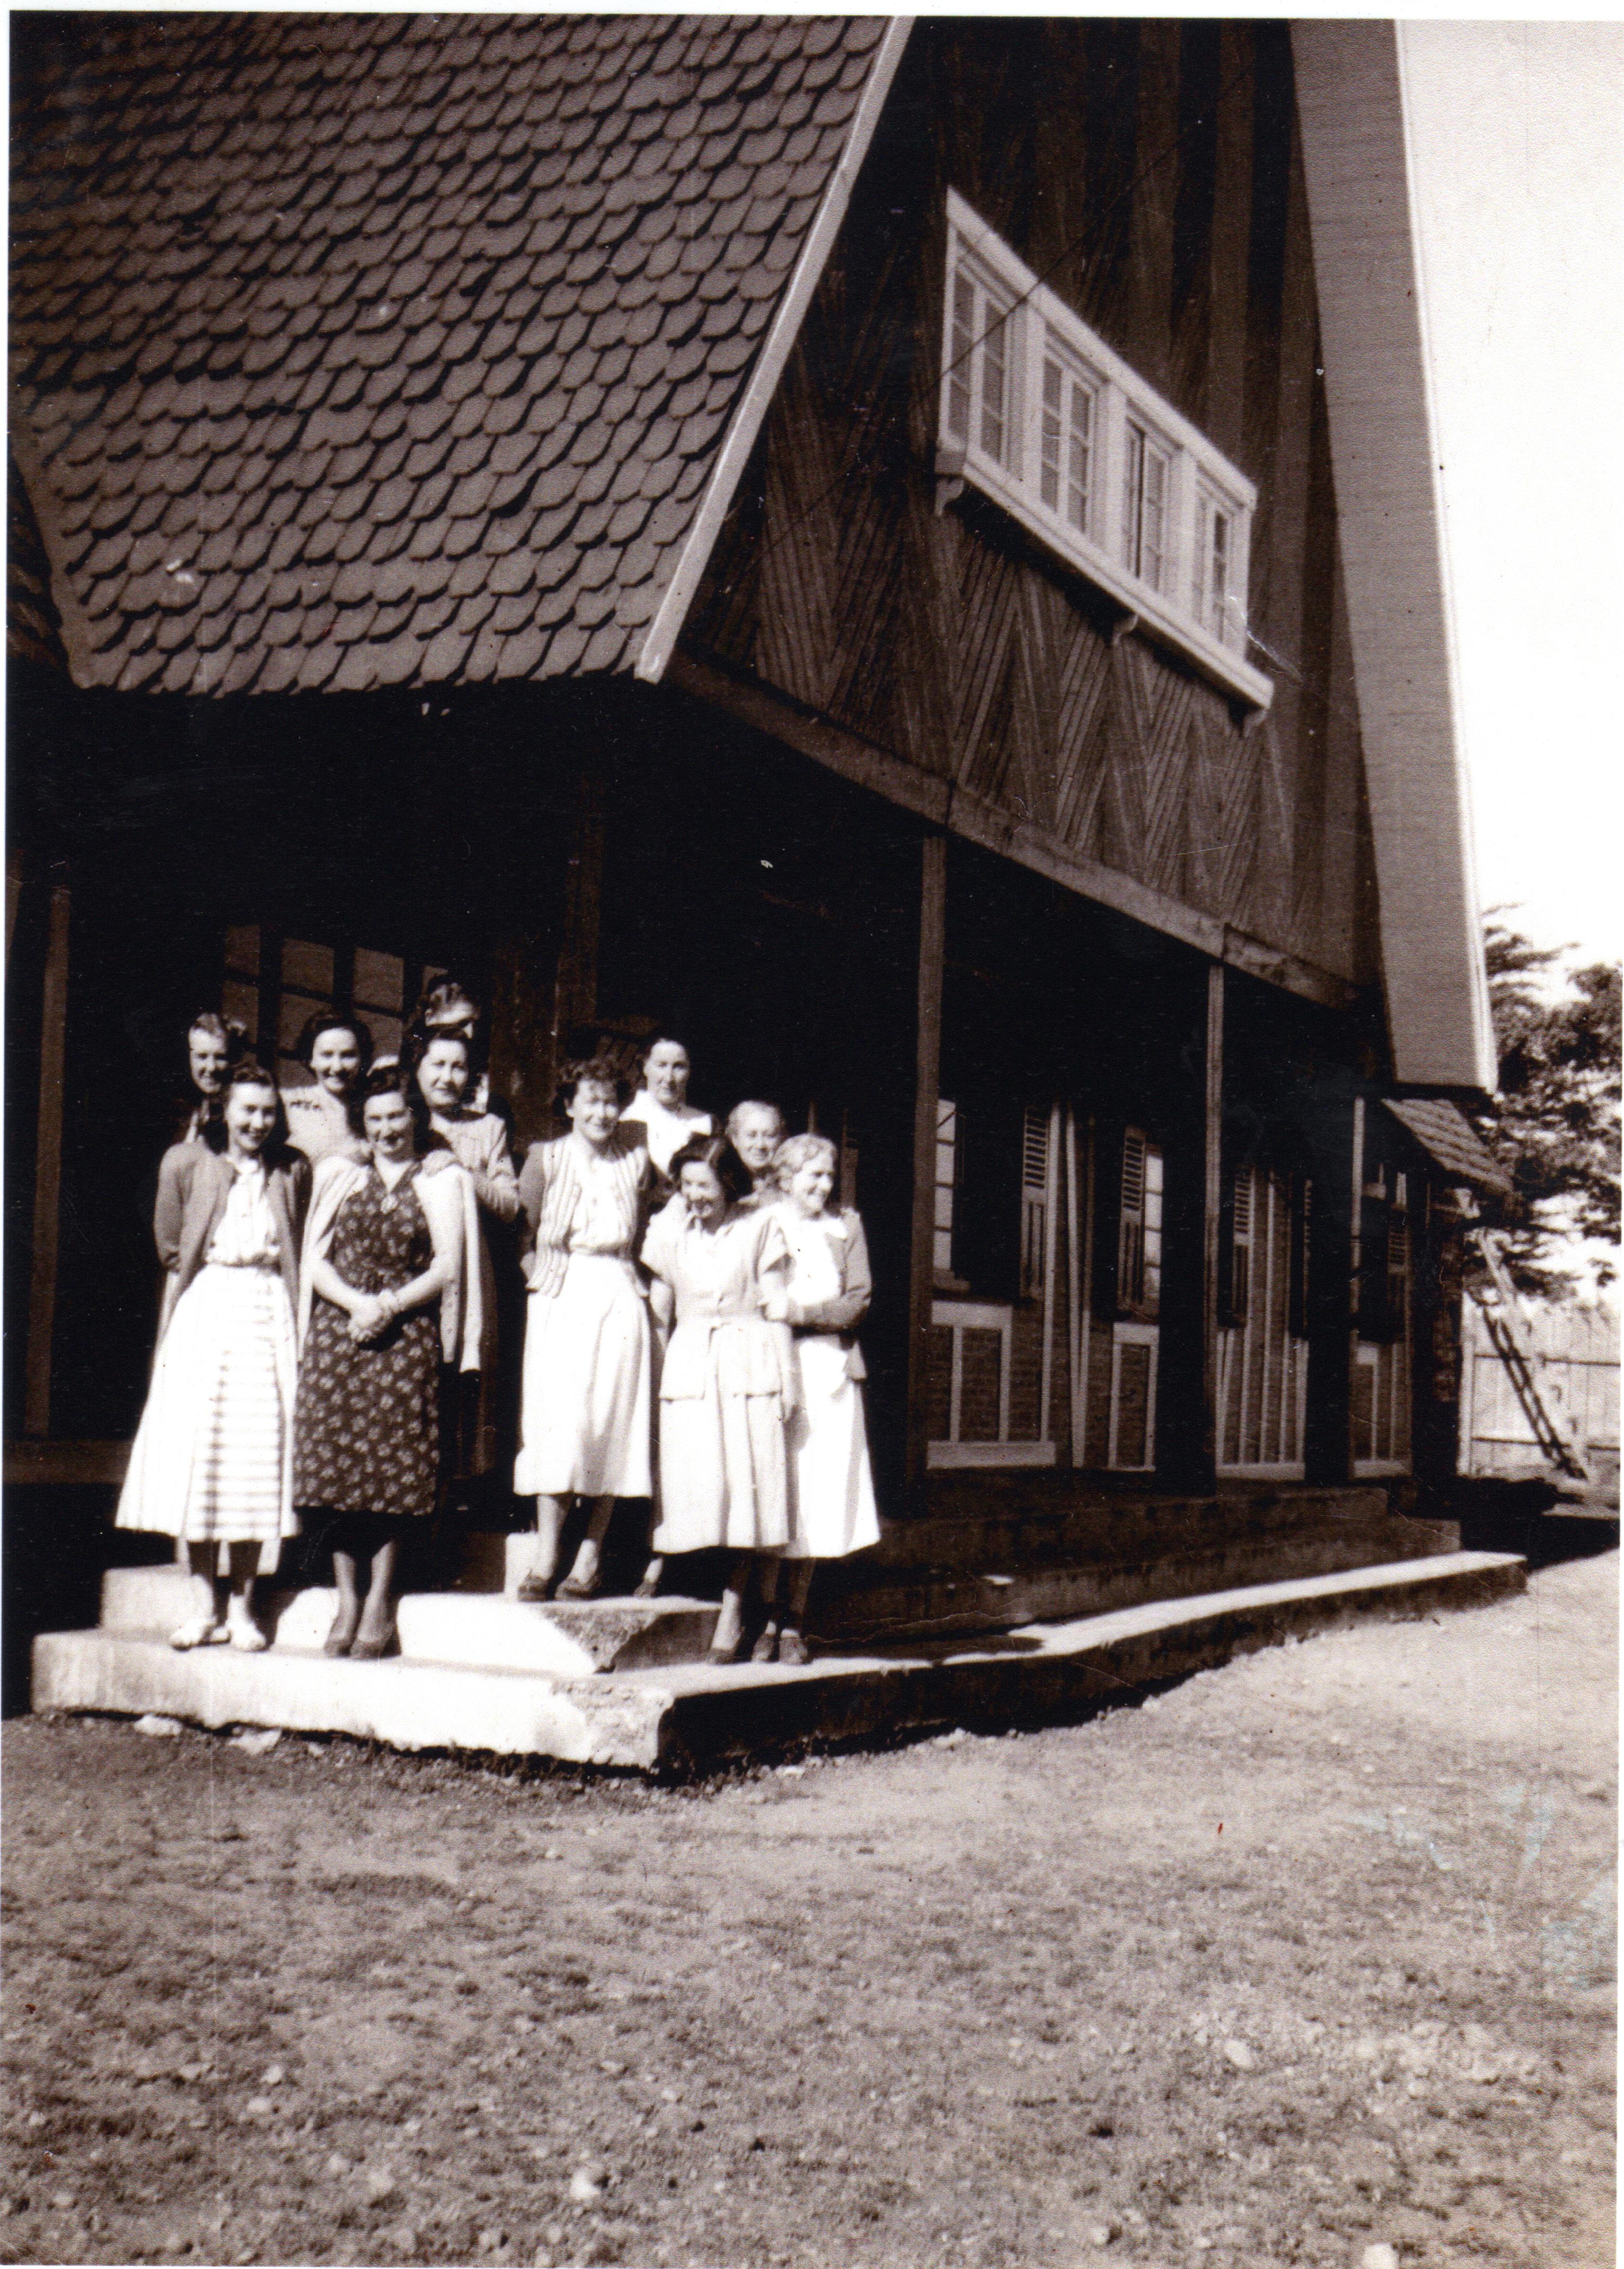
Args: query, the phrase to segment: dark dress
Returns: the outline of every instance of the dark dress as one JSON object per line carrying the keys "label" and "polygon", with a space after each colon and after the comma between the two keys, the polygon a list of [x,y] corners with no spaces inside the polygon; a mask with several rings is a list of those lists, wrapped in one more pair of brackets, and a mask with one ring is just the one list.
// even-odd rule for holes
{"label": "dark dress", "polygon": [[[438,1308],[434,1302],[395,1319],[379,1340],[364,1345],[351,1340],[346,1312],[315,1293],[300,1368],[295,1423],[294,1503],[336,1511],[425,1516],[435,1511],[439,1477],[440,1355]],[[433,1260],[431,1232],[416,1193],[416,1165],[389,1193],[375,1171],[342,1203],[335,1219],[328,1260],[346,1284],[372,1295],[398,1289],[422,1274]]]}

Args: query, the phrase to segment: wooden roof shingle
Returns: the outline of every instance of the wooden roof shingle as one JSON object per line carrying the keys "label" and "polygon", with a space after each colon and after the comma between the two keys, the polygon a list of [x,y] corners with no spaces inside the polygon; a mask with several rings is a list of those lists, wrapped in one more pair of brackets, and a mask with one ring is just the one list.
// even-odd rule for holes
{"label": "wooden roof shingle", "polygon": [[12,410],[25,475],[50,558],[73,675],[81,684],[174,693],[339,690],[631,670],[672,577],[757,359],[847,144],[885,39],[884,18],[522,16],[103,15],[39,45],[20,87],[13,141]]}

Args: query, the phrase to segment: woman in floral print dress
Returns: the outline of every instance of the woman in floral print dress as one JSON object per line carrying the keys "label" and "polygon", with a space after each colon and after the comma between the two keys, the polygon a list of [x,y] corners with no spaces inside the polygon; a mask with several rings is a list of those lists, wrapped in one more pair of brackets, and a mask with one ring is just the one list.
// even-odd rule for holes
{"label": "woman in floral print dress", "polygon": [[[393,1640],[393,1595],[400,1541],[409,1521],[433,1514],[439,1489],[441,1355],[467,1338],[472,1185],[447,1150],[422,1157],[420,1117],[385,1070],[368,1080],[361,1111],[372,1160],[365,1166],[339,1156],[323,1163],[313,1202],[306,1253],[307,1276],[295,1434],[295,1496],[299,1504],[330,1517],[339,1607],[325,1652],[373,1658],[386,1652]],[[360,1598],[358,1562],[372,1563],[365,1604]],[[447,1303],[465,1310],[454,1321],[446,1314]],[[477,1319],[471,1334],[476,1362]]]}

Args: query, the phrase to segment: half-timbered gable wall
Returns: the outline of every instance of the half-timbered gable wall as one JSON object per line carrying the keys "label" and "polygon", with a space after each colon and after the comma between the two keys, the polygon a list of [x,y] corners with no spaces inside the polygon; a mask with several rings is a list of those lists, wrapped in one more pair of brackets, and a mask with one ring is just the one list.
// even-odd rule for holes
{"label": "half-timbered gable wall", "polygon": [[[743,671],[953,791],[958,826],[995,848],[1014,831],[1061,876],[1108,871],[1355,984],[1373,976],[1373,889],[1360,817],[1359,746],[1340,581],[1312,270],[1286,29],[1266,25],[1030,21],[920,25],[683,637],[689,652]],[[971,489],[939,506],[936,451],[949,188],[1054,292],[1257,484],[1249,593],[1250,660],[1273,680],[1273,703],[1262,719],[1184,661],[1124,628],[1124,610]]]}

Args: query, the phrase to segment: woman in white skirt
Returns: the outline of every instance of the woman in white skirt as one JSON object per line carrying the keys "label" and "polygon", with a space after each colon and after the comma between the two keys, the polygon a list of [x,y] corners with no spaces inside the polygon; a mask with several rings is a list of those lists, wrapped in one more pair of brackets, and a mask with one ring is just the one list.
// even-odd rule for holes
{"label": "woman in white skirt", "polygon": [[867,1371],[854,1334],[872,1299],[872,1282],[862,1223],[855,1211],[830,1209],[838,1162],[834,1144],[825,1138],[807,1133],[781,1144],[774,1165],[782,1196],[777,1212],[792,1258],[785,1302],[798,1361],[798,1404],[789,1434],[793,1529],[779,1564],[777,1599],[751,1659],[801,1665],[808,1659],[802,1625],[815,1563],[863,1550],[880,1541],[860,1386]]}
{"label": "woman in white skirt", "polygon": [[617,1498],[652,1497],[652,1338],[646,1296],[635,1267],[653,1175],[646,1146],[619,1122],[631,1090],[612,1059],[596,1057],[568,1067],[555,1106],[571,1120],[570,1134],[531,1148],[519,1183],[528,1236],[524,1266],[529,1289],[523,1365],[520,1449],[515,1466],[515,1491],[536,1498],[537,1547],[518,1596],[531,1600],[546,1599],[557,1572],[560,1534],[572,1501],[579,1497],[594,1501],[587,1530],[558,1597],[592,1598],[601,1586],[601,1551]]}
{"label": "woman in white skirt", "polygon": [[795,1399],[794,1350],[786,1324],[783,1283],[789,1259],[776,1207],[752,1208],[749,1173],[725,1136],[701,1136],[687,1143],[671,1160],[679,1199],[651,1224],[642,1253],[654,1281],[650,1298],[661,1327],[675,1319],[660,1370],[660,1523],[653,1541],[656,1556],[723,1548],[734,1555],[710,1656],[713,1661],[734,1661],[742,1644],[745,1603],[754,1578],[764,1575],[764,1595],[771,1593],[771,1571],[759,1564],[782,1551],[790,1535],[786,1426]]}
{"label": "woman in white skirt", "polygon": [[[296,1532],[292,1482],[292,1442],[297,1364],[294,1322],[300,1234],[310,1181],[309,1163],[287,1145],[285,1120],[274,1081],[256,1064],[241,1062],[228,1075],[220,1120],[201,1140],[172,1146],[160,1164],[154,1237],[174,1290],[116,1517],[118,1526],[167,1534],[183,1541],[199,1594],[196,1612],[172,1634],[172,1644],[183,1649],[227,1640],[240,1651],[259,1652],[266,1643],[252,1617],[254,1578],[276,1565],[282,1539]],[[229,1571],[228,1585],[219,1577],[222,1550]]]}

